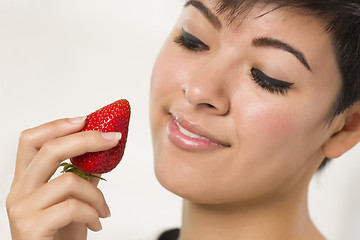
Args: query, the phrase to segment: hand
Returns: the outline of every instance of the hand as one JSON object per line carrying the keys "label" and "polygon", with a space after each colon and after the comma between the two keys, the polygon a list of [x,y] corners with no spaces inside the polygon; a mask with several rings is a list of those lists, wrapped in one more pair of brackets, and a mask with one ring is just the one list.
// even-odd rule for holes
{"label": "hand", "polygon": [[34,128],[23,131],[20,137],[14,178],[12,186],[6,202],[12,237],[13,240],[22,240],[79,239],[86,239],[87,228],[97,232],[102,229],[99,217],[104,218],[109,216],[110,212],[101,191],[96,186],[99,180],[93,179],[89,182],[72,173],[67,173],[51,180],[50,179],[62,161],[81,154],[109,149],[115,146],[118,142],[114,134],[113,138],[96,131],[80,132],[84,125],[84,118],[57,120]]}

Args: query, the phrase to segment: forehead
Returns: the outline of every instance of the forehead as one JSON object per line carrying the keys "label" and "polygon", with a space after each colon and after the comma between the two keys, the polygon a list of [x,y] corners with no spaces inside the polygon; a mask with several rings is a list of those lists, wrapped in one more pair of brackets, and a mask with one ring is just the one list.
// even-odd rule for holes
{"label": "forehead", "polygon": [[266,30],[271,24],[271,29],[276,29],[287,28],[295,35],[299,34],[314,35],[318,38],[311,39],[316,46],[316,42],[323,41],[327,42],[326,46],[333,50],[332,41],[333,43],[332,35],[326,30],[327,24],[325,20],[308,11],[304,11],[304,9],[296,8],[278,4],[274,4],[274,1],[270,2],[265,0],[261,1],[242,1],[220,0],[188,0],[185,5],[196,7],[208,21],[219,31],[227,32],[239,30],[244,23],[255,22],[261,22]]}
{"label": "forehead", "polygon": [[[187,3],[192,12],[198,13],[193,19],[199,20],[199,15],[202,20],[210,22],[224,37],[228,42],[232,42],[236,49],[243,51],[246,44],[250,42],[255,38],[263,37],[276,39],[289,44],[303,53],[308,61],[316,77],[321,78],[330,78],[337,82],[341,79],[332,37],[325,29],[326,23],[314,15],[300,9],[288,7],[280,7],[271,3],[260,1],[245,6],[234,19],[229,18],[229,14],[235,14],[229,9],[226,10],[230,12],[219,12],[218,7],[219,1],[209,0],[196,1],[190,0]],[[201,3],[205,9],[201,9]],[[214,24],[218,21],[220,25]],[[326,75],[331,72],[329,76]]]}
{"label": "forehead", "polygon": [[279,10],[280,9],[291,12],[308,17],[316,18],[320,22],[323,24],[324,30],[328,31],[328,25],[332,18],[330,13],[326,13],[326,10],[317,11],[304,6],[308,6],[301,1],[281,0],[270,1],[268,0],[187,0],[185,4],[202,4],[208,7],[211,11],[216,16],[222,20],[223,24],[228,26],[240,24],[244,19],[248,17],[249,13],[255,9],[262,10],[257,12],[258,15],[254,17],[259,18],[268,14]]}

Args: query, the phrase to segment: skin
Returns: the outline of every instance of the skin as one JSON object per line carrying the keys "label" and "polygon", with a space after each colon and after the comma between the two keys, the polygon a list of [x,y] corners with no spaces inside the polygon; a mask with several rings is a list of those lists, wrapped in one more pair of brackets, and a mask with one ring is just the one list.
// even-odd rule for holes
{"label": "skin", "polygon": [[110,216],[110,212],[103,195],[96,186],[98,181],[94,179],[89,182],[71,173],[67,173],[50,181],[49,180],[63,160],[88,152],[92,152],[104,150],[114,147],[118,142],[114,133],[110,133],[106,135],[93,131],[76,133],[84,127],[84,118],[58,120],[30,129],[23,131],[20,138],[14,178],[12,186],[6,202],[12,236],[13,240],[27,239],[31,240],[70,239],[86,239],[87,228],[96,231],[102,230],[99,218],[104,218]]}
{"label": "skin", "polygon": [[[209,19],[196,7],[191,5],[186,7],[158,56],[152,76],[150,109],[155,161],[155,169],[158,180],[167,189],[184,198],[183,224],[180,236],[180,240],[206,239],[324,239],[311,222],[307,208],[307,193],[309,182],[325,156],[333,155],[325,150],[329,144],[342,145],[333,138],[346,128],[347,116],[358,115],[358,106],[335,118],[329,127],[329,116],[341,85],[341,79],[331,43],[331,36],[323,32],[323,23],[314,17],[301,15],[294,10],[282,8],[256,19],[261,14],[270,11],[273,6],[255,6],[243,21],[229,26],[221,15],[217,21]],[[168,134],[167,127],[173,113],[199,126],[222,142],[231,146],[207,151],[193,151],[177,145]],[[253,67],[258,68],[271,77],[293,83],[286,95],[272,93],[260,87],[248,74]],[[255,47],[252,40],[260,37],[274,38],[289,44],[302,52],[310,65],[311,71],[289,52],[272,47]],[[182,33],[182,28],[210,47],[204,51],[191,51],[173,41]],[[332,148],[338,156],[351,145]],[[203,0],[204,5],[214,13],[214,6]],[[222,27],[211,23],[219,21]]]}
{"label": "skin", "polygon": [[[154,67],[151,86],[151,124],[153,136],[156,175],[162,185],[185,199],[180,240],[245,239],[323,239],[310,220],[307,209],[307,190],[310,179],[325,156],[332,158],[340,156],[360,141],[360,103],[355,104],[343,114],[335,118],[329,127],[328,118],[341,84],[339,74],[329,36],[323,33],[320,20],[312,17],[299,15],[291,9],[280,9],[257,19],[253,17],[268,10],[271,6],[256,6],[243,22],[227,29],[223,18],[218,19],[223,28],[215,28],[201,12],[192,6],[187,6],[161,51]],[[58,120],[24,131],[20,136],[14,180],[6,202],[12,236],[12,240],[86,239],[87,228],[97,232],[102,228],[99,219],[110,216],[109,208],[95,180],[89,182],[70,173],[51,179],[61,161],[83,153],[109,149],[118,143],[115,132],[104,135],[98,132],[77,132],[84,127],[84,118]],[[225,145],[206,150],[185,150],[170,140],[166,130],[170,119],[170,112],[179,114],[189,122],[196,124]],[[248,73],[255,66],[271,77],[294,83],[285,95],[272,93],[262,88],[253,81]],[[289,52],[273,48],[252,46],[252,39],[259,36],[274,37],[292,45],[303,52],[310,66],[311,72]],[[182,27],[211,47],[208,51],[192,52],[174,42],[174,38],[180,36]],[[214,7],[208,2],[203,2],[209,8]]]}

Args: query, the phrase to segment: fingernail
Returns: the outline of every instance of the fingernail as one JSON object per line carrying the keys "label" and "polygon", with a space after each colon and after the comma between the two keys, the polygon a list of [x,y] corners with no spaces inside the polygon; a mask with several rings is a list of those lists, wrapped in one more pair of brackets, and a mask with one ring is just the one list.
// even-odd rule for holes
{"label": "fingernail", "polygon": [[111,217],[111,213],[108,205],[106,203],[106,212],[107,218],[110,218]]}
{"label": "fingernail", "polygon": [[120,140],[122,136],[121,132],[103,132],[101,133],[104,139],[109,140]]}
{"label": "fingernail", "polygon": [[102,229],[102,225],[99,221],[99,225],[97,231],[101,231],[103,228]]}
{"label": "fingernail", "polygon": [[86,119],[86,115],[85,117],[81,117],[69,118],[68,121],[73,124],[76,124],[82,122]]}

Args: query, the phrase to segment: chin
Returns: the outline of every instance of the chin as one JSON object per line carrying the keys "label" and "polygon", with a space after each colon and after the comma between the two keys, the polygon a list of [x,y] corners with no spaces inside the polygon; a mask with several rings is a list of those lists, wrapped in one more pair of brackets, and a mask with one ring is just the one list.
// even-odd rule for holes
{"label": "chin", "polygon": [[207,178],[203,176],[201,172],[196,169],[192,168],[191,165],[170,157],[164,156],[166,154],[156,153],[154,157],[155,161],[154,165],[156,177],[160,184],[166,189],[176,195],[184,199],[194,202],[202,204],[219,204],[227,202],[227,196],[222,193],[218,191],[218,187],[211,184],[206,180]]}
{"label": "chin", "polygon": [[182,198],[192,201],[205,203],[204,187],[202,185],[196,177],[194,177],[194,171],[193,171],[182,164],[177,164],[176,160],[168,158],[164,158],[154,155],[155,163],[154,165],[156,178],[163,187],[169,191]]}
{"label": "chin", "polygon": [[218,180],[218,176],[213,176],[214,169],[210,162],[215,163],[211,159],[212,154],[203,155],[199,158],[199,153],[195,154],[191,154],[181,151],[175,146],[165,137],[158,137],[161,136],[167,136],[160,131],[153,135],[154,165],[155,174],[157,179],[162,186],[169,191],[182,198],[190,201],[205,204],[217,204],[227,202],[227,194],[233,191],[226,191],[226,188],[220,186],[226,183]]}

